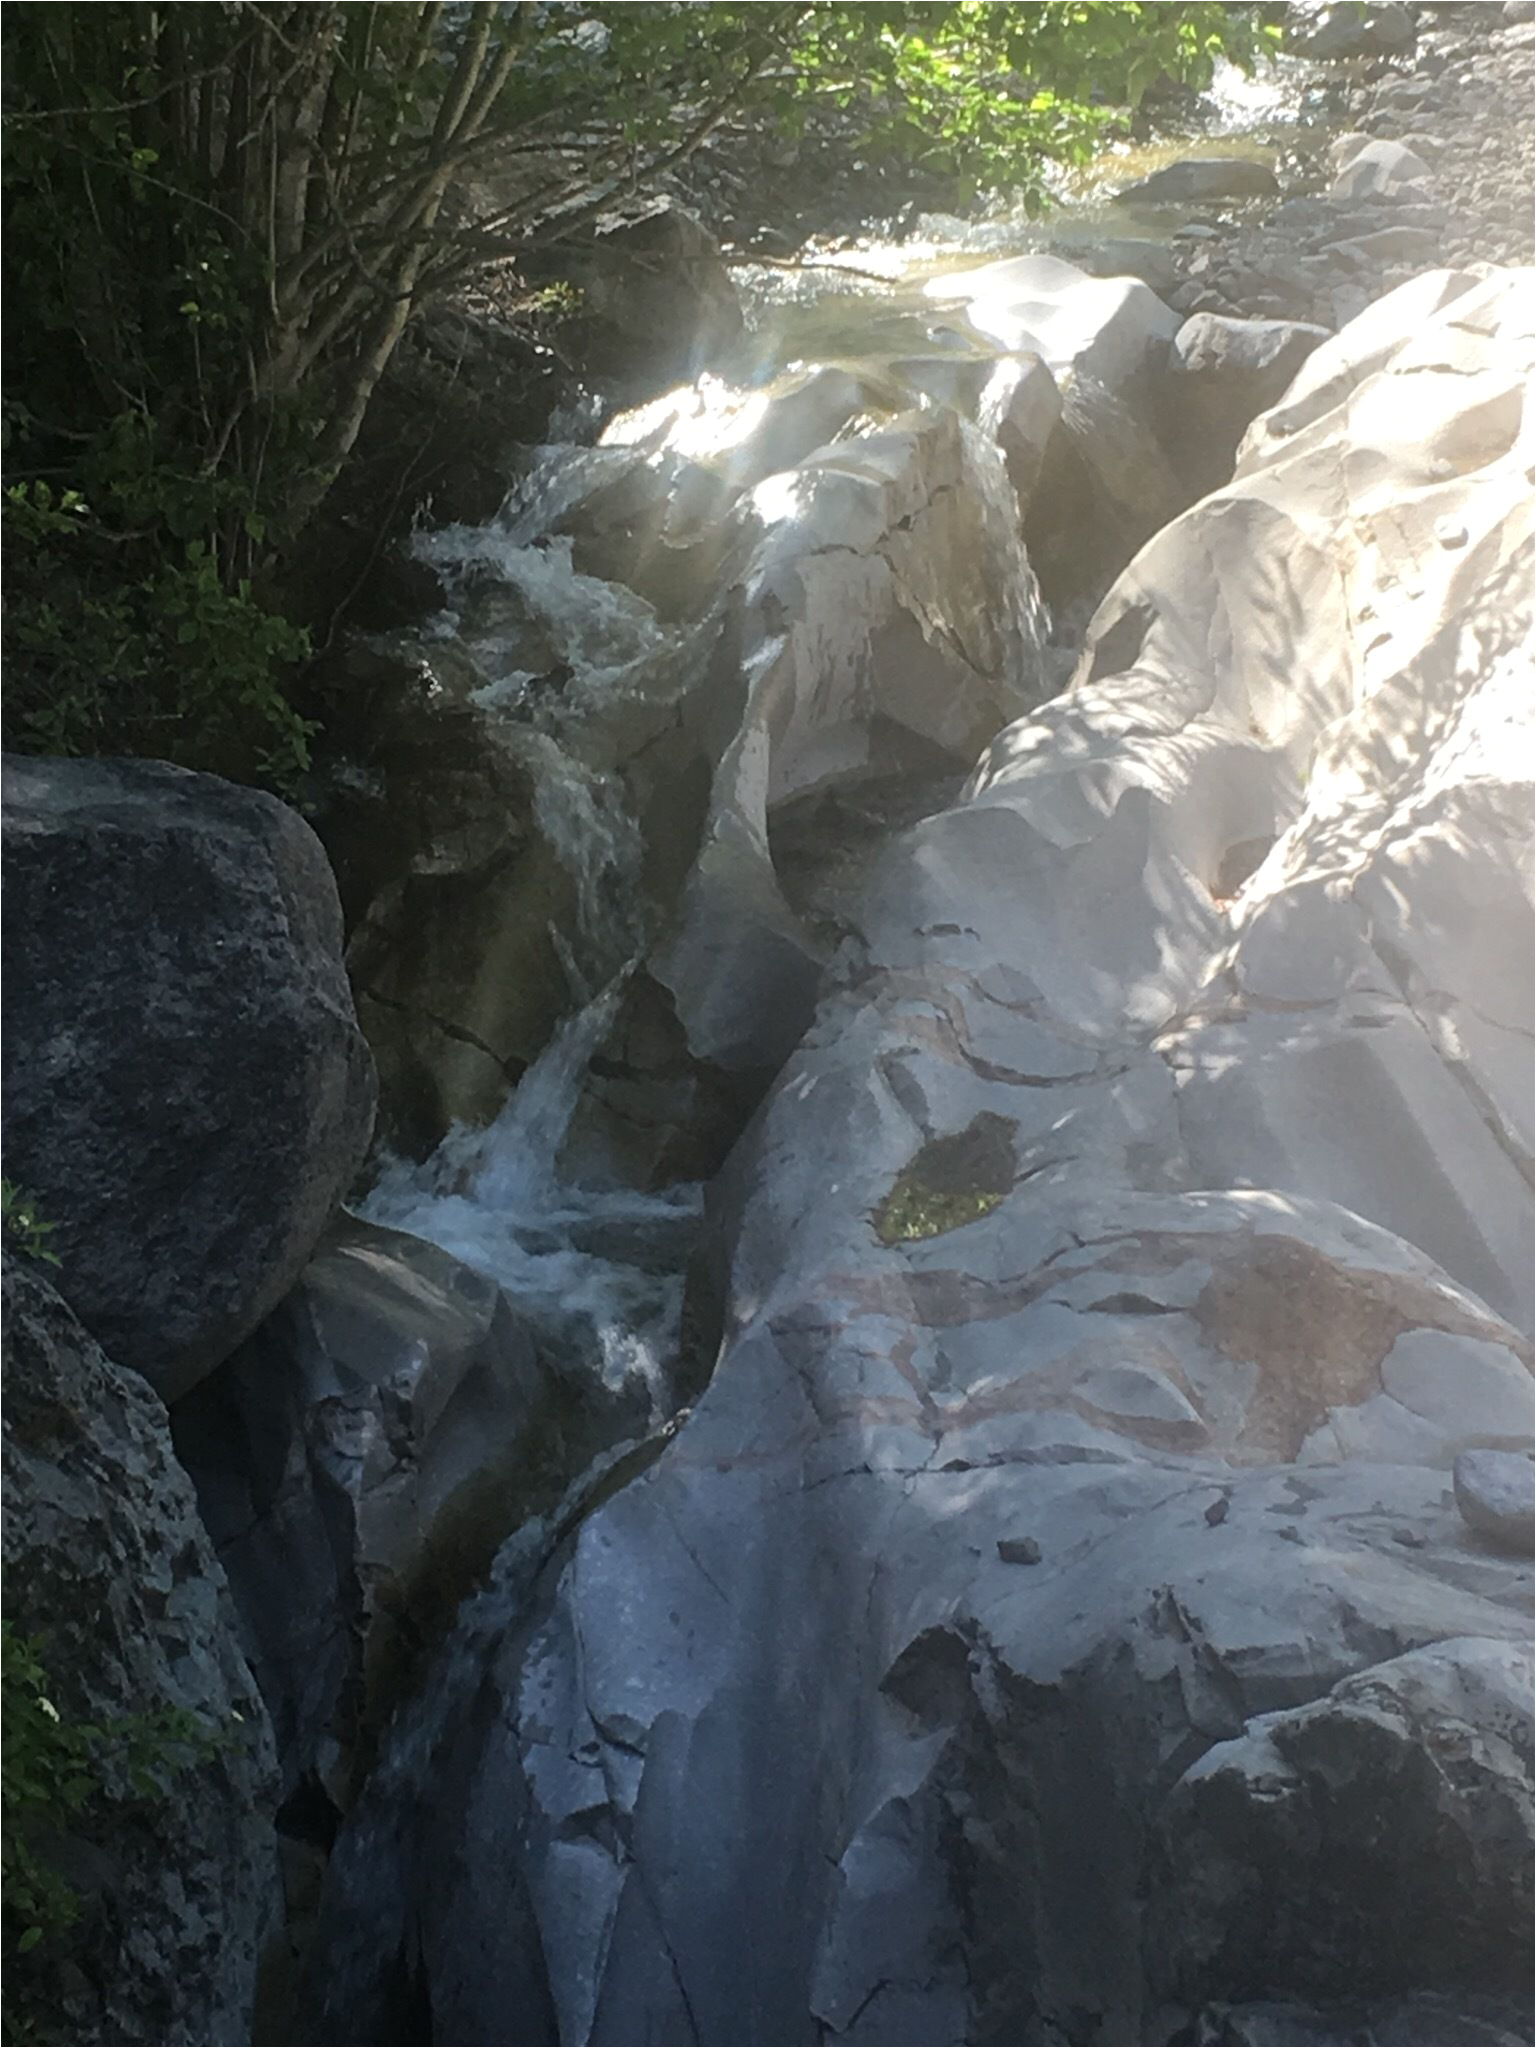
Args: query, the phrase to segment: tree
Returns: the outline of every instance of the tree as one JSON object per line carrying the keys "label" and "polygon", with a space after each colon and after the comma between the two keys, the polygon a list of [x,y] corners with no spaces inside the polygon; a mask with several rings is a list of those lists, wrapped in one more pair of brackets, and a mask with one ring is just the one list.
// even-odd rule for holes
{"label": "tree", "polygon": [[[1200,83],[1218,51],[1253,47],[1253,9],[1124,1],[833,5],[823,0],[762,4],[442,4],[442,0],[15,1],[6,11],[7,269],[16,309],[5,412],[6,514],[12,574],[9,650],[20,658],[22,738],[46,746],[132,746],[226,767],[245,756],[275,778],[302,765],[308,736],[279,683],[303,645],[279,612],[284,568],[341,470],[408,321],[433,297],[487,264],[511,265],[538,243],[569,235],[619,197],[658,183],[732,116],[797,125],[817,102],[833,102],[879,147],[983,183],[1007,171],[1028,184],[1043,159],[1081,154],[1105,119],[1163,74]],[[497,166],[498,202],[470,204],[478,176]]]}

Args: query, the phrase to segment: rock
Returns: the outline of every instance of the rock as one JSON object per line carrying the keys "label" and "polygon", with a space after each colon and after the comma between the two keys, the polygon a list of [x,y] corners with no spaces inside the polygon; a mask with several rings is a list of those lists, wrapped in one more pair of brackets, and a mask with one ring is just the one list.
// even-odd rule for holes
{"label": "rock", "polygon": [[1371,142],[1349,159],[1334,180],[1329,196],[1337,203],[1350,203],[1377,196],[1387,197],[1401,192],[1430,177],[1430,167],[1424,160],[1402,144],[1379,139]]}
{"label": "rock", "polygon": [[[764,387],[738,391],[711,379],[671,393],[608,422],[601,437],[602,447],[640,447],[653,459],[663,451],[684,457],[719,475],[732,491],[749,490],[772,474],[792,468],[833,441],[855,416],[871,408],[872,396],[868,381],[842,366],[812,365],[794,368]],[[654,475],[649,479],[653,501],[656,495]]]}
{"label": "rock", "polygon": [[1328,330],[1310,323],[1229,319],[1204,313],[1195,315],[1180,328],[1172,348],[1169,400],[1172,416],[1167,438],[1183,455],[1186,472],[1195,490],[1209,490],[1228,477],[1239,439],[1257,414],[1280,399],[1306,357],[1328,337]]}
{"label": "rock", "polygon": [[658,198],[609,211],[529,256],[525,268],[532,281],[566,284],[580,295],[576,313],[562,331],[567,352],[574,352],[588,370],[642,396],[668,383],[683,383],[714,364],[744,331],[740,302],[715,240],[693,215],[670,199]]}
{"label": "rock", "polygon": [[[1530,1986],[1518,1963],[1530,1944],[1529,1911],[1520,1872],[1531,1830],[1529,1790],[1531,1660],[1527,1649],[1504,1641],[1453,1637],[1351,1674],[1315,1703],[1255,1716],[1234,1739],[1217,1742],[1178,1780],[1160,1816],[1159,1882],[1153,1885],[1153,1943],[1176,1929],[1193,1997],[1216,1985],[1237,2001],[1275,1987],[1342,2012],[1356,2001],[1385,2001],[1405,1981],[1442,1996],[1469,1985],[1501,2002],[1505,2023],[1517,2026]],[[1380,1922],[1381,1942],[1362,1949],[1362,1930],[1379,1922],[1359,1893],[1359,1870],[1382,1832],[1382,1815],[1390,1815],[1397,1871],[1391,1916]],[[1451,2032],[1383,2032],[1378,2039],[1481,2040],[1447,2003]],[[1303,1900],[1294,1883],[1297,1856],[1304,1856],[1309,1879]]]}
{"label": "rock", "polygon": [[1001,448],[1022,516],[1027,519],[1050,446],[1063,414],[1062,394],[1046,364],[1036,355],[1002,357],[994,367],[981,394],[978,410],[979,425]]}
{"label": "rock", "polygon": [[1433,230],[1405,224],[1376,230],[1341,242],[1328,244],[1328,253],[1343,255],[1363,266],[1371,268],[1399,259],[1411,260],[1428,255],[1436,249],[1439,239]]}
{"label": "rock", "polygon": [[1287,47],[1299,55],[1318,60],[1335,60],[1396,54],[1413,48],[1416,38],[1414,11],[1410,6],[1394,4],[1363,5],[1352,3],[1325,7],[1317,17],[1305,17],[1305,25],[1291,30],[1286,39]]}
{"label": "rock", "polygon": [[1149,535],[1185,503],[1186,494],[1151,424],[1151,396],[1164,370],[1179,318],[1140,282],[1129,278],[1095,279],[1052,256],[1005,259],[974,272],[935,278],[924,289],[933,297],[965,296],[969,324],[1011,350],[1032,351],[1047,365],[1060,395],[1060,423],[1036,464],[1021,466],[1010,442],[1009,469],[1026,488],[1025,534],[1032,564],[1050,603],[1059,606],[1099,592]]}
{"label": "rock", "polygon": [[[248,2041],[259,1951],[278,1910],[272,1745],[267,1717],[242,1655],[234,1605],[199,1518],[191,1486],[172,1454],[164,1408],[141,1376],[109,1361],[45,1278],[24,1260],[8,1259],[4,1283],[6,1339],[4,1426],[6,1621],[18,1639],[40,1638],[48,1693],[66,1730],[90,1723],[106,1731],[86,1805],[32,1847],[77,1893],[78,1916],[25,1955],[7,1955],[6,2028],[30,2021],[39,2037],[84,2042],[234,2043]],[[130,1731],[137,1726],[156,1788],[145,1797],[131,1779]],[[184,1713],[201,1733],[195,1746],[172,1738],[165,1716]]]}
{"label": "rock", "polygon": [[1533,1500],[1533,1469],[1531,1455],[1508,1450],[1474,1449],[1462,1452],[1455,1460],[1453,1475],[1456,1503],[1469,1527],[1499,1549],[1529,1557],[1536,1537],[1536,1504]]}
{"label": "rock", "polygon": [[328,1801],[335,1817],[350,1801],[353,1774],[388,1717],[415,1662],[514,1526],[562,1491],[568,1475],[560,1439],[597,1429],[539,1365],[532,1342],[495,1283],[429,1243],[346,1216],[331,1228],[289,1297],[239,1352],[174,1408],[176,1451],[196,1486],[200,1509],[235,1597],[256,1676],[276,1730],[285,1802],[313,1817]]}
{"label": "rock", "polygon": [[[712,1189],[707,1256],[724,1332],[712,1379],[652,1465],[580,1519],[530,1597],[479,1606],[338,1842],[321,1921],[346,1946],[319,1995],[320,2038],[389,2039],[425,2008],[443,2038],[894,2042],[1196,2039],[1298,2019],[1325,2043],[1358,2034],[1361,2010],[1454,2039],[1517,2028],[1530,1977],[1529,1562],[1470,1544],[1445,1478],[1447,1436],[1505,1428],[1529,1358],[1530,1270],[1530,498],[1518,403],[1533,348],[1522,277],[1432,272],[1318,347],[1244,440],[1234,476],[1144,546],[1094,615],[1071,687],[998,733],[960,794],[895,837],[854,899],[810,1023]],[[794,487],[806,523],[855,547],[901,502],[888,470],[881,491]],[[789,719],[754,744],[763,784]],[[1455,515],[1468,544],[1444,550],[1433,522]],[[797,671],[774,701],[802,715]]]}
{"label": "rock", "polygon": [[1198,203],[1213,200],[1270,196],[1278,193],[1278,182],[1270,165],[1252,158],[1197,157],[1176,161],[1121,189],[1115,196],[1123,203],[1153,205]]}
{"label": "rock", "polygon": [[171,1399],[224,1359],[289,1288],[361,1162],[371,1133],[375,1081],[341,966],[341,923],[334,881],[312,830],[275,797],[163,764],[8,758],[5,767],[6,968],[12,998],[5,1044],[7,1173],[55,1226],[61,1291],[116,1364],[132,1366]]}
{"label": "rock", "polygon": [[1037,685],[1040,621],[1035,587],[1016,534],[1017,506],[994,446],[947,412],[900,417],[882,431],[824,450],[798,469],[766,480],[752,496],[765,535],[743,581],[739,661],[747,692],[735,735],[724,744],[700,844],[671,933],[653,959],[651,974],[670,994],[693,1055],[727,1073],[772,1070],[803,1031],[827,940],[787,903],[772,863],[769,828],[773,813],[797,797],[886,772],[904,747],[911,762],[962,762]]}
{"label": "rock", "polygon": [[1094,277],[1136,277],[1164,298],[1178,283],[1178,267],[1166,243],[1144,238],[1076,239],[1065,235],[1052,244],[1051,251]]}
{"label": "rock", "polygon": [[1006,259],[977,270],[938,276],[925,285],[925,295],[938,301],[965,301],[969,324],[1006,350],[1037,353],[1059,379],[1066,373],[1089,377],[1114,392],[1160,362],[1179,322],[1145,285],[1133,277],[1090,278],[1084,271],[1053,256],[1031,255]]}
{"label": "rock", "polygon": [[[487,1124],[568,1013],[620,966],[634,948],[634,820],[611,766],[566,751],[532,719],[498,715],[495,678],[512,666],[528,689],[560,686],[581,654],[582,585],[529,550],[529,581],[547,575],[561,608],[561,631],[552,634],[503,582],[464,570],[459,640],[434,639],[430,629],[394,637],[386,654],[353,651],[340,673],[349,688],[318,762],[326,787],[316,823],[333,858],[348,918],[347,968],[382,1081],[390,1144],[417,1157],[429,1152],[452,1123]],[[615,591],[605,617],[616,656],[673,653],[648,605]],[[671,705],[654,713],[657,725],[677,716]]]}
{"label": "rock", "polygon": [[[1372,137],[1369,133],[1358,130],[1348,130],[1332,139],[1328,146],[1328,157],[1335,176],[1372,144]],[[1277,213],[1284,215],[1286,209],[1281,207]]]}

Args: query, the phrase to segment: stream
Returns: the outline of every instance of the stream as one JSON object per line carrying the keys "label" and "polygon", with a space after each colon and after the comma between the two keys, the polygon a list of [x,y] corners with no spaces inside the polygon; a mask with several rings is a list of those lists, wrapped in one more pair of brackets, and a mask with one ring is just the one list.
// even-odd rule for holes
{"label": "stream", "polygon": [[[651,937],[641,889],[642,830],[621,773],[625,734],[660,673],[687,664],[727,592],[718,586],[695,594],[696,617],[668,620],[626,583],[580,571],[564,520],[606,486],[633,487],[636,447],[658,471],[677,458],[737,481],[744,461],[769,469],[755,443],[809,366],[858,375],[864,410],[841,429],[840,439],[873,429],[914,402],[891,368],[905,358],[945,357],[990,367],[998,345],[969,325],[944,280],[1001,258],[1142,238],[1164,241],[1190,208],[1133,211],[1112,198],[1116,187],[1188,155],[1249,155],[1260,161],[1295,148],[1316,115],[1315,67],[1288,58],[1254,79],[1223,63],[1193,136],[1116,148],[1061,181],[1058,210],[1042,223],[998,206],[979,219],[924,215],[899,242],[870,239],[803,270],[751,265],[736,273],[747,316],[747,335],[729,372],[609,420],[589,446],[590,414],[555,421],[551,443],[530,452],[494,521],[421,532],[415,552],[442,576],[450,602],[411,642],[444,665],[445,684],[502,722],[531,768],[542,830],[576,884],[579,928],[550,934],[573,987],[585,996],[487,1129],[454,1128],[425,1162],[389,1161],[362,1211],[369,1219],[427,1238],[500,1282],[543,1336],[596,1345],[605,1381],[639,1376],[659,1424],[670,1411],[668,1358],[676,1351],[686,1247],[702,1211],[702,1187],[688,1181],[649,1191],[628,1186],[614,1161],[589,1157],[573,1172],[565,1152],[589,1069]],[[925,804],[899,801],[872,821],[877,835],[921,817]],[[868,857],[843,882],[856,887]]]}
{"label": "stream", "polygon": [[[648,822],[625,768],[637,739],[661,728],[709,672],[744,556],[773,526],[776,488],[794,519],[793,480],[771,439],[791,420],[793,464],[828,440],[818,408],[840,377],[856,396],[831,403],[832,433],[849,463],[898,416],[943,410],[945,361],[977,391],[999,356],[999,344],[967,320],[959,277],[995,259],[1169,235],[1190,210],[1134,217],[1107,196],[1113,186],[1183,154],[1271,154],[1297,140],[1305,66],[1261,84],[1223,77],[1201,137],[1113,154],[1067,188],[1052,220],[923,218],[901,243],[871,240],[799,271],[764,265],[737,271],[748,322],[739,360],[692,388],[606,420],[593,442],[591,418],[555,422],[551,443],[528,453],[495,520],[420,533],[415,552],[438,573],[447,600],[442,612],[386,645],[427,665],[439,689],[492,719],[533,780],[539,829],[572,883],[575,921],[548,933],[576,1002],[491,1123],[455,1125],[426,1159],[388,1158],[361,1212],[369,1220],[426,1238],[499,1283],[545,1350],[603,1385],[641,1425],[578,1479],[559,1510],[512,1536],[485,1587],[467,1603],[424,1691],[402,1710],[333,1859],[311,1973],[312,2039],[430,2040],[430,2001],[403,1962],[414,1942],[402,1920],[412,1869],[430,1855],[419,1808],[424,1785],[452,1769],[462,1728],[476,1718],[486,1671],[512,1668],[538,1572],[596,1494],[664,1441],[698,1376],[683,1354],[684,1274],[706,1207],[702,1180],[636,1176],[594,1105],[594,1073],[663,932],[644,875]],[[832,957],[843,933],[842,914],[887,838],[952,797],[970,762],[926,757],[840,782],[835,758],[798,770],[779,807],[774,849],[785,891]],[[651,517],[695,548],[718,513],[725,536],[749,500],[756,524],[675,587],[641,553],[636,573],[603,575],[591,508],[638,492],[658,497]],[[999,686],[1011,716],[1052,693],[1070,664],[1081,618],[1050,620],[1020,555],[1008,621],[978,621],[1025,652]],[[970,471],[1005,523],[1015,502],[986,406],[963,430]],[[521,2040],[585,2039],[592,2014],[526,2015]],[[483,1829],[509,1855],[516,1814],[492,1811],[512,1790],[488,1786]],[[1082,384],[1103,424],[1117,401]],[[464,1931],[467,1968],[478,1937]]]}

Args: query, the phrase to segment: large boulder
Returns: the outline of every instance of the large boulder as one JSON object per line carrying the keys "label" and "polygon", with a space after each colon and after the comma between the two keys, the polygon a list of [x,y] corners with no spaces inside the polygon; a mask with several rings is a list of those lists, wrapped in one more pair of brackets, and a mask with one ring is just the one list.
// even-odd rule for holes
{"label": "large boulder", "polygon": [[[4,1541],[7,1625],[18,1639],[39,1639],[48,1695],[63,1731],[96,1727],[90,1791],[78,1809],[43,1811],[22,1839],[77,1895],[77,1916],[24,1954],[13,1953],[8,1897],[6,2016],[36,2029],[15,2038],[96,2042],[234,2043],[248,2041],[260,1949],[279,1912],[272,1815],[276,1792],[270,1724],[242,1653],[234,1604],[201,1522],[191,1484],[173,1456],[165,1411],[142,1377],[109,1361],[38,1269],[10,1258],[5,1272]],[[23,1768],[20,1723],[10,1725],[13,1673],[6,1669],[7,1740]],[[12,1751],[7,1751],[6,1827],[12,1829]]]}
{"label": "large boulder", "polygon": [[1530,560],[1529,451],[1517,441],[1532,341],[1526,279],[1441,273],[1416,281],[1317,351],[1245,441],[1235,478],[1145,548],[1098,614],[1073,688],[997,736],[961,798],[897,840],[858,901],[808,1030],[716,1186],[712,1270],[725,1330],[714,1377],[655,1465],[584,1518],[533,1597],[480,1610],[336,1851],[327,1924],[355,1939],[319,1994],[328,2038],[372,2040],[423,2009],[453,2038],[875,2042],[1398,2038],[1519,2041],[1529,2027],[1529,1752],[1519,1670],[1531,1633],[1531,1564],[1467,1523],[1456,1460],[1530,1429]]}
{"label": "large boulder", "polygon": [[314,832],[277,798],[161,763],[12,759],[4,765],[5,960],[9,1005],[4,1050],[6,1172],[53,1225],[62,1292],[115,1362],[134,1367],[170,1400],[225,1358],[288,1290],[363,1159],[372,1129],[375,1078],[341,966],[341,922],[334,881]]}
{"label": "large boulder", "polygon": [[790,902],[773,854],[772,821],[795,801],[925,763],[931,775],[961,763],[1038,688],[1042,616],[1018,535],[1016,503],[996,446],[947,410],[897,417],[881,431],[829,447],[756,487],[751,504],[764,534],[742,580],[734,641],[744,690],[733,731],[721,732],[704,831],[672,931],[652,962],[652,974],[670,993],[692,1052],[725,1071],[771,1073],[801,1035],[845,902]]}
{"label": "large boulder", "polygon": [[1137,277],[1121,275],[1098,277],[1052,255],[1035,254],[1004,259],[975,270],[939,275],[924,288],[928,297],[943,303],[963,302],[970,326],[1001,348],[1036,352],[1059,378],[1069,374],[1089,377],[1115,391],[1162,361],[1180,322]]}
{"label": "large boulder", "polygon": [[1031,561],[1046,596],[1055,605],[1098,596],[1144,541],[1188,502],[1188,494],[1153,424],[1179,318],[1133,275],[1094,276],[1051,255],[1029,255],[930,280],[925,289],[933,299],[964,299],[968,325],[995,345],[1036,355],[1060,393],[1039,456],[1024,472],[1024,530]]}

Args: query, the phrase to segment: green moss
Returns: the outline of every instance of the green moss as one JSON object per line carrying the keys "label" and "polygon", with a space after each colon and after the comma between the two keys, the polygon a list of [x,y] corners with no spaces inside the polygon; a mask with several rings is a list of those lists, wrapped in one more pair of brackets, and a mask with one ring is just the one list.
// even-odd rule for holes
{"label": "green moss", "polygon": [[885,1245],[917,1241],[953,1231],[982,1218],[998,1206],[1012,1188],[1016,1170],[1012,1125],[1005,1119],[983,1111],[962,1133],[928,1142],[899,1175],[872,1217],[876,1234]]}

